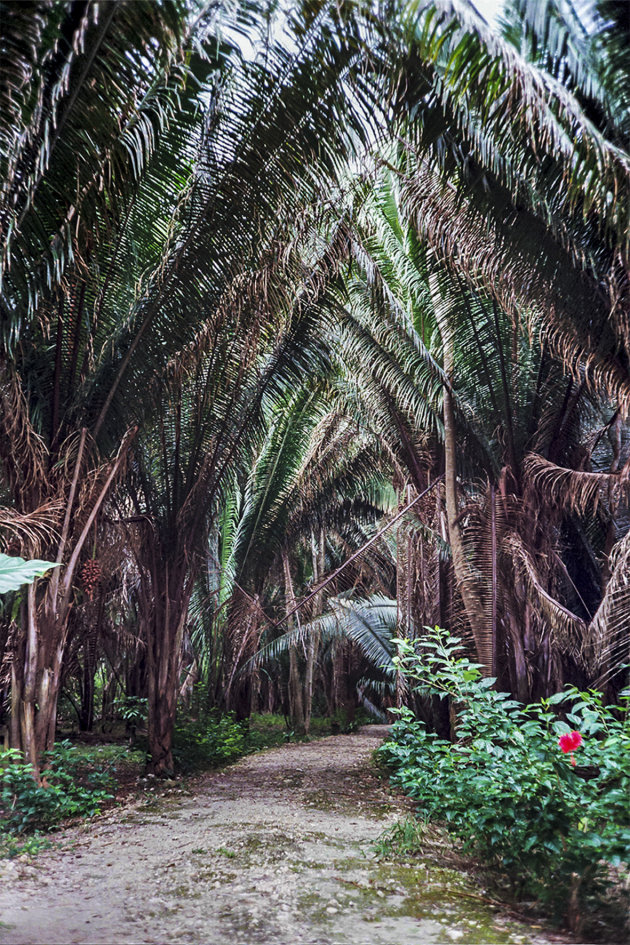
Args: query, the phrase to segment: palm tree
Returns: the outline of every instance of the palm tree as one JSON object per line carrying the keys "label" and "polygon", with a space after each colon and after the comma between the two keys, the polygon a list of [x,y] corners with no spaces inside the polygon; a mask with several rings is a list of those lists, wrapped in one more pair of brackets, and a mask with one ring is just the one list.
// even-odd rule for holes
{"label": "palm tree", "polygon": [[[6,484],[14,508],[21,514],[49,513],[52,502],[60,536],[45,553],[66,566],[61,576],[30,592],[15,661],[13,738],[34,764],[54,735],[55,709],[75,575],[85,540],[114,481],[123,473],[138,427],[145,433],[154,409],[205,356],[208,377],[216,376],[208,365],[230,351],[229,320],[244,318],[252,345],[242,352],[248,367],[262,349],[269,352],[261,377],[274,378],[273,332],[279,339],[278,364],[285,366],[283,320],[294,318],[279,277],[293,266],[291,246],[308,231],[324,180],[331,182],[351,143],[338,118],[345,95],[341,79],[359,55],[358,30],[345,11],[325,7],[309,21],[287,22],[296,39],[287,49],[269,33],[267,11],[245,12],[225,26],[250,33],[255,59],[244,63],[238,49],[217,37],[222,24],[214,9],[198,23],[193,42],[185,6],[165,3],[59,4],[32,18],[11,6],[3,54],[17,69],[5,70],[10,117],[19,110],[19,140],[5,122],[6,180],[1,206],[5,228],[2,374],[3,426],[0,437]],[[318,292],[316,265],[300,302],[305,313]],[[40,69],[32,98],[25,93],[28,71]],[[183,385],[175,397],[177,409],[188,409]],[[24,53],[20,38],[26,27],[32,42]],[[247,412],[240,415],[241,432],[247,426]],[[283,209],[291,202],[291,221]]]}
{"label": "palm tree", "polygon": [[[183,80],[184,5],[166,2],[107,5],[68,3],[31,8],[9,3],[3,13],[3,96],[2,143],[3,180],[0,208],[4,238],[0,274],[2,281],[2,333],[0,355],[2,414],[0,437],[5,487],[16,515],[49,524],[39,544],[48,557],[65,566],[43,587],[33,584],[23,605],[22,635],[16,640],[12,669],[12,743],[22,748],[37,772],[40,752],[52,744],[73,584],[85,540],[113,481],[123,466],[134,431],[130,421],[104,433],[104,388],[94,382],[104,363],[123,359],[113,340],[125,320],[122,298],[134,295],[127,281],[133,262],[141,269],[152,261],[141,235],[152,228],[152,203],[171,197],[172,185],[154,171],[172,114]],[[26,551],[32,532],[22,532]]]}
{"label": "palm tree", "polygon": [[155,422],[140,434],[127,486],[132,504],[129,535],[140,574],[139,621],[147,646],[149,695],[149,745],[152,769],[159,774],[173,770],[171,746],[181,671],[181,655],[190,599],[203,562],[210,530],[220,518],[222,506],[229,498],[264,427],[265,405],[308,372],[314,372],[325,350],[315,306],[300,299],[299,286],[293,284],[297,300],[292,313],[282,312],[283,326],[269,332],[261,321],[262,297],[254,294],[251,305],[230,320],[216,318],[212,352],[183,375],[178,368],[164,386],[162,405]]}
{"label": "palm tree", "polygon": [[[593,677],[591,634],[602,635],[605,612],[611,630],[626,620],[628,603],[620,571],[615,568],[609,594],[603,594],[607,577],[590,563],[612,548],[604,542],[617,525],[625,532],[617,488],[620,473],[570,473],[567,468],[579,461],[601,469],[612,460],[606,434],[608,403],[568,376],[564,364],[551,356],[549,348],[480,292],[473,291],[441,266],[417,239],[414,223],[405,217],[405,191],[388,172],[364,208],[348,289],[350,302],[344,323],[343,357],[358,389],[364,421],[379,427],[399,470],[416,491],[441,472],[445,473],[444,509],[455,577],[479,659],[488,673],[499,674],[523,700],[563,685],[565,672]],[[433,508],[424,508],[422,525],[439,570],[440,519]],[[626,538],[616,551],[623,568]],[[567,535],[573,537],[574,553],[565,551]],[[609,498],[599,496],[606,486],[613,490]],[[565,470],[554,491],[554,468],[558,476]],[[425,622],[415,613],[415,628]],[[428,590],[436,598],[436,584]]]}

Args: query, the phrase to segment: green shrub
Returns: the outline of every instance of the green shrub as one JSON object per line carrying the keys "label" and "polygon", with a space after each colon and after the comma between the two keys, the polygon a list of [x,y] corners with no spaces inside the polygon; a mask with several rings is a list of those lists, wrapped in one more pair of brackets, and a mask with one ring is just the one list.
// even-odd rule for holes
{"label": "green shrub", "polygon": [[278,714],[264,713],[257,713],[252,715],[242,723],[246,734],[246,753],[253,752],[272,747],[281,746],[294,737],[294,733],[288,728],[287,721],[284,716]]}
{"label": "green shrub", "polygon": [[[397,666],[418,692],[450,698],[457,718],[455,744],[431,734],[409,709],[400,709],[389,740],[379,751],[392,772],[393,781],[418,801],[421,814],[443,822],[464,841],[467,848],[509,876],[515,892],[546,902],[575,926],[589,901],[602,900],[611,871],[627,869],[630,862],[630,728],[627,698],[622,706],[606,707],[597,691],[580,692],[573,687],[525,708],[505,694],[491,689],[495,680],[482,678],[478,667],[463,655],[459,641],[436,628],[421,644],[421,653],[410,641],[398,641]],[[562,753],[558,739],[574,730],[582,734],[582,745],[571,754]]]}
{"label": "green shrub", "polygon": [[246,752],[246,734],[242,725],[236,721],[231,713],[223,715],[211,713],[199,719],[178,724],[175,729],[173,748],[173,755],[177,767],[185,772],[210,767],[217,767],[235,760]]}
{"label": "green shrub", "polygon": [[75,749],[65,740],[44,756],[45,768],[42,775],[46,786],[39,786],[33,778],[31,766],[23,761],[21,754],[15,750],[0,753],[0,826],[9,832],[18,833],[49,829],[59,822],[72,817],[87,817],[99,813],[103,803],[112,798],[111,790],[113,782],[112,769],[96,765],[93,756],[76,757]]}
{"label": "green shrub", "polygon": [[123,698],[116,700],[114,704],[119,718],[126,722],[129,727],[135,727],[146,724],[148,711],[148,699],[134,696],[127,696]]}

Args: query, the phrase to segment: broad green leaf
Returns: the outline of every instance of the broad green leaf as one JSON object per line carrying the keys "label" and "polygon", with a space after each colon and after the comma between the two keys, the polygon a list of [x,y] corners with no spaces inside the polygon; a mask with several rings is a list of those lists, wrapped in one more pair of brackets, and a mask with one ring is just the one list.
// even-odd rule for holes
{"label": "broad green leaf", "polygon": [[36,577],[42,576],[48,569],[60,566],[55,563],[37,559],[28,561],[18,557],[8,556],[0,553],[0,593],[16,590],[25,583],[32,583]]}

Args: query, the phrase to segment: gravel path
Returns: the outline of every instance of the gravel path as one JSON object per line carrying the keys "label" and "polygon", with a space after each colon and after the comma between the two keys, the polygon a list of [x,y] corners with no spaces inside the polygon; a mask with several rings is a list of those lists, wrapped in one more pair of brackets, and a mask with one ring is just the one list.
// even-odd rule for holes
{"label": "gravel path", "polygon": [[159,798],[144,796],[89,823],[66,831],[58,848],[43,852],[33,862],[7,861],[0,862],[0,942],[6,945],[90,943],[192,943],[206,945],[426,945],[433,943],[543,943],[557,941],[494,910],[468,875],[418,861],[404,864],[377,860],[372,843],[387,826],[410,811],[407,800],[392,795],[371,764],[371,755],[386,729],[374,725],[352,736],[336,736],[305,744],[289,745],[245,758],[233,767],[201,778],[189,794],[177,786]]}

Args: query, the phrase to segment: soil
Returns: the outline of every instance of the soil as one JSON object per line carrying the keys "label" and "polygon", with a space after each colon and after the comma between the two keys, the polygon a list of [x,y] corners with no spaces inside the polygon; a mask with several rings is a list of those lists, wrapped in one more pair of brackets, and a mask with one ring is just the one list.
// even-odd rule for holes
{"label": "soil", "polygon": [[157,796],[147,792],[99,818],[63,832],[56,847],[34,858],[0,862],[0,943],[7,945],[86,943],[183,943],[246,945],[430,945],[434,943],[519,943],[533,945],[570,940],[524,923],[492,903],[474,875],[423,857],[403,862],[378,858],[373,844],[386,828],[410,813],[410,801],[393,794],[373,763],[372,753],[386,733],[385,727],[370,726],[353,735],[339,735],[304,744],[292,744],[247,757],[228,769],[208,774],[185,787],[174,781]]}

